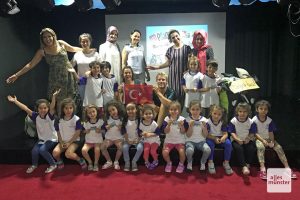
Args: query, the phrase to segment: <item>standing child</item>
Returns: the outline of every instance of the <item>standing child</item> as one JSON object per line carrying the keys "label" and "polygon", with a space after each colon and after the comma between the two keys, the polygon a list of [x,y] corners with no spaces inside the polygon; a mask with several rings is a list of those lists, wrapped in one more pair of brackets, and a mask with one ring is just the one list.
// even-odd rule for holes
{"label": "standing child", "polygon": [[231,157],[232,147],[231,141],[230,141],[228,137],[226,120],[225,118],[226,116],[224,108],[221,107],[216,105],[212,105],[210,108],[210,117],[207,122],[209,135],[206,141],[209,146],[211,149],[211,153],[208,160],[208,167],[209,173],[214,174],[216,173],[213,160],[214,156],[214,152],[215,146],[224,148],[224,160],[223,165],[226,175],[230,175],[234,172],[230,166],[229,162]]}
{"label": "standing child", "polygon": [[37,128],[38,140],[34,146],[31,153],[32,157],[32,164],[26,171],[26,173],[32,173],[36,169],[38,165],[39,155],[40,155],[48,162],[50,166],[46,169],[45,173],[50,173],[55,170],[57,166],[54,159],[49,151],[57,144],[57,133],[54,127],[54,115],[55,109],[56,97],[60,90],[58,90],[52,95],[52,99],[51,104],[45,99],[40,99],[36,102],[37,106],[38,112],[34,112],[25,105],[19,101],[18,101],[16,96],[9,96],[7,97],[9,101],[17,105],[20,109],[24,110],[35,123]]}
{"label": "standing child", "polygon": [[176,148],[179,154],[179,163],[176,170],[177,173],[181,173],[184,171],[185,153],[185,134],[188,127],[188,123],[186,122],[184,117],[180,116],[181,106],[179,102],[175,101],[170,104],[169,109],[169,114],[170,115],[165,118],[161,128],[164,132],[166,135],[166,137],[164,141],[163,152],[162,151],[163,157],[166,162],[165,172],[169,172],[168,173],[172,171],[172,163],[170,157],[170,151],[174,148]]}
{"label": "standing child", "polygon": [[[113,100],[109,102],[108,102],[106,106],[106,119],[103,128],[106,132],[105,135],[105,139],[102,145],[101,146],[101,150],[103,155],[107,161],[106,162],[102,167],[102,169],[107,169],[113,166],[114,164],[114,169],[116,170],[120,170],[119,160],[122,154],[122,148],[123,136],[121,132],[122,122],[122,116],[124,116],[124,110],[123,106],[120,102]],[[113,145],[114,144],[117,148],[117,150],[114,163],[113,163],[108,151],[107,148]]]}
{"label": "standing child", "polygon": [[186,134],[186,144],[185,142],[187,161],[187,169],[188,171],[192,171],[192,166],[193,156],[195,148],[203,152],[202,155],[200,163],[200,170],[203,171],[205,170],[205,164],[211,152],[210,148],[206,142],[206,138],[208,134],[206,123],[207,119],[204,117],[200,115],[201,111],[201,104],[199,100],[194,100],[190,102],[189,106],[190,116],[186,118],[186,122],[187,122],[189,126],[187,131]]}
{"label": "standing child", "polygon": [[139,159],[143,151],[143,144],[140,137],[139,132],[139,125],[140,121],[139,116],[139,111],[137,105],[134,103],[128,103],[126,106],[126,112],[127,114],[124,121],[122,130],[124,131],[124,138],[125,140],[123,146],[123,155],[125,163],[124,170],[125,171],[129,171],[130,169],[130,161],[129,150],[131,146],[135,146],[136,148],[136,152],[132,160],[132,171],[138,171],[137,162]]}
{"label": "standing child", "polygon": [[111,69],[111,65],[110,63],[106,61],[102,61],[100,64],[102,77],[103,81],[103,85],[102,89],[103,93],[103,105],[106,106],[106,104],[110,101],[115,99],[118,95],[118,82],[115,76],[116,75],[110,74]]}
{"label": "standing child", "polygon": [[99,110],[99,112],[102,112],[103,108],[103,84],[103,80],[100,75],[100,64],[98,61],[94,61],[89,64],[90,70],[90,75],[87,77],[85,78],[87,79],[86,84],[84,96],[83,105],[84,109],[87,106],[92,104],[93,105],[97,106]]}
{"label": "standing child", "polygon": [[[159,137],[160,131],[157,124],[154,120],[154,115],[155,115],[153,107],[152,107],[148,105],[144,105],[142,111],[142,119],[139,128],[142,133],[141,134],[144,139],[144,156],[145,166],[149,169],[151,170],[157,167],[159,163],[158,158],[157,150],[160,144],[160,139]],[[153,161],[151,164],[149,161],[149,154],[151,154]]]}
{"label": "standing child", "polygon": [[85,160],[77,155],[75,151],[79,147],[80,143],[80,132],[82,128],[80,118],[74,114],[76,107],[74,101],[70,98],[65,98],[61,103],[61,115],[58,124],[55,124],[55,128],[58,134],[58,138],[59,144],[54,148],[53,152],[53,156],[57,161],[57,165],[59,169],[64,168],[64,164],[61,158],[61,155],[64,151],[66,158],[73,160],[75,160],[80,164],[82,169],[87,168]]}
{"label": "standing child", "polygon": [[207,88],[206,92],[202,92],[201,95],[201,102],[202,112],[205,117],[208,117],[209,115],[209,109],[211,105],[216,104],[214,105],[219,105],[219,96],[218,94],[221,90],[221,88],[217,86],[218,81],[218,77],[216,76],[216,72],[218,69],[218,64],[216,60],[212,59],[207,62],[207,73],[203,75],[201,79],[203,88]]}
{"label": "standing child", "polygon": [[[268,115],[269,110],[271,106],[269,102],[265,100],[261,100],[256,103],[255,106],[257,114],[252,120],[256,124],[257,128],[256,139],[257,155],[260,166],[260,178],[263,179],[267,179],[267,175],[265,165],[265,157],[264,159],[265,148],[270,148],[274,150],[277,154],[278,156],[285,168],[290,168],[287,159],[283,150],[280,144],[275,140],[274,135],[274,131],[276,131],[276,127],[273,121]],[[296,174],[292,172],[291,177],[292,178],[297,178]]]}
{"label": "standing child", "polygon": [[[100,113],[98,112],[98,108],[94,105],[87,105],[85,109],[85,116],[87,116],[87,121],[83,123],[85,124],[83,125],[85,136],[85,143],[81,151],[83,156],[88,162],[88,170],[91,171],[98,171],[99,169],[98,164],[99,166],[100,151],[100,147],[103,141],[102,133],[101,132],[101,128],[104,123],[102,119],[100,119]],[[94,148],[94,164],[93,164],[88,152],[91,148]]]}
{"label": "standing child", "polygon": [[189,105],[192,100],[196,100],[200,99],[200,92],[205,92],[209,91],[209,88],[202,88],[202,81],[200,80],[203,75],[198,71],[199,69],[199,62],[197,57],[195,56],[189,56],[188,63],[188,71],[185,72],[182,79],[181,84],[184,92],[186,93],[185,98],[185,102],[184,104],[187,111],[188,111]]}
{"label": "standing child", "polygon": [[235,110],[236,116],[232,118],[228,126],[228,132],[231,133],[232,141],[232,145],[236,153],[238,160],[239,163],[242,167],[242,172],[244,175],[248,175],[250,173],[249,169],[252,162],[254,158],[256,147],[254,141],[254,135],[256,132],[256,127],[252,120],[249,117],[251,113],[251,108],[249,104],[245,103],[239,103],[236,108]]}

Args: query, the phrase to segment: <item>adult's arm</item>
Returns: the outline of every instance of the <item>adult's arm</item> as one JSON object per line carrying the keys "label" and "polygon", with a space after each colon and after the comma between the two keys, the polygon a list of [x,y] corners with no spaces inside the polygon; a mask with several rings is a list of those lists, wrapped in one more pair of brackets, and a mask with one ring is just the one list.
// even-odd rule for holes
{"label": "adult's arm", "polygon": [[62,40],[58,40],[59,43],[64,46],[65,49],[69,52],[75,52],[82,51],[82,48],[78,47],[72,46],[66,42]]}
{"label": "adult's arm", "polygon": [[122,51],[122,56],[121,54],[122,58],[121,57],[122,65],[122,69],[127,66],[128,54],[128,53],[125,48],[127,47],[125,46]]}
{"label": "adult's arm", "polygon": [[7,83],[11,83],[15,82],[18,78],[19,77],[26,73],[33,68],[40,62],[44,55],[44,53],[42,49],[41,49],[39,50],[38,50],[30,62],[26,64],[23,68],[14,74],[9,77],[6,81]]}

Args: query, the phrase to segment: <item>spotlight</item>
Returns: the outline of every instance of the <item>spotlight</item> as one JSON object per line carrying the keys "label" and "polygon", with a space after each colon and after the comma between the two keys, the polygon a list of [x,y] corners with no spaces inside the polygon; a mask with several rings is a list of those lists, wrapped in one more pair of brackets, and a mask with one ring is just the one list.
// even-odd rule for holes
{"label": "spotlight", "polygon": [[101,0],[103,4],[106,8],[108,10],[112,10],[121,4],[121,0]]}
{"label": "spotlight", "polygon": [[40,9],[46,12],[50,12],[55,6],[55,1],[53,0],[34,0],[34,5]]}
{"label": "spotlight", "polygon": [[230,0],[212,0],[213,5],[220,8],[227,8],[229,6]]}
{"label": "spotlight", "polygon": [[20,12],[20,10],[17,5],[17,2],[14,0],[8,0],[6,4],[8,7],[8,9],[7,14],[12,15],[16,14],[16,13]]}
{"label": "spotlight", "polygon": [[93,6],[93,0],[75,0],[75,5],[76,3],[79,12],[85,12],[92,8]]}
{"label": "spotlight", "polygon": [[256,0],[240,0],[238,1],[242,4],[240,5],[249,5],[253,4]]}

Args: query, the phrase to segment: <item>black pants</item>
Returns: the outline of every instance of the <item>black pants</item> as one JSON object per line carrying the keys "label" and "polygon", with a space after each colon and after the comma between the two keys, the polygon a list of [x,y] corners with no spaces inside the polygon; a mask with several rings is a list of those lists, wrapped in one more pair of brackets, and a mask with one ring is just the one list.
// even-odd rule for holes
{"label": "black pants", "polygon": [[233,141],[232,144],[233,148],[235,152],[239,163],[242,167],[246,166],[246,164],[252,164],[254,159],[256,155],[256,146],[254,142],[252,141],[248,142],[250,143],[240,145],[235,141]]}

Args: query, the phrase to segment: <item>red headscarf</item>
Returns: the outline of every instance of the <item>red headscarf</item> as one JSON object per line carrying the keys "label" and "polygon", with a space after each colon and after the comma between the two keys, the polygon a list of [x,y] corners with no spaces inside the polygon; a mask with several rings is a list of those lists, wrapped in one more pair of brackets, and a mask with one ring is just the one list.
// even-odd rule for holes
{"label": "red headscarf", "polygon": [[[198,59],[200,64],[199,69],[200,72],[202,73],[206,73],[206,49],[210,47],[211,46],[207,44],[207,32],[203,30],[198,30],[194,32],[193,36],[193,40],[192,42],[194,49],[196,49],[198,53],[197,54]],[[196,39],[198,35],[201,35],[203,39],[203,45],[201,46],[197,46],[196,43]]]}

